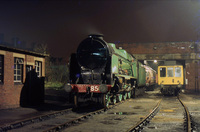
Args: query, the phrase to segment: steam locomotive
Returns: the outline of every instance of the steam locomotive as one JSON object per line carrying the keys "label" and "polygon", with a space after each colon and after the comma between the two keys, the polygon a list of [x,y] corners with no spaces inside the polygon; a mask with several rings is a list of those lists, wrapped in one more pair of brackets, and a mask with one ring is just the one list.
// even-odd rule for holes
{"label": "steam locomotive", "polygon": [[117,49],[114,43],[108,43],[103,40],[103,35],[92,34],[87,38],[81,42],[77,49],[77,52],[71,54],[69,65],[70,77],[70,83],[66,84],[65,87],[66,92],[71,92],[74,98],[74,104],[76,108],[80,103],[84,101],[91,100],[101,103],[105,108],[109,106],[109,102],[115,104],[115,103],[135,96],[135,89],[140,87],[144,87],[146,84],[146,72],[143,64],[136,59],[135,57],[128,53],[122,48]]}

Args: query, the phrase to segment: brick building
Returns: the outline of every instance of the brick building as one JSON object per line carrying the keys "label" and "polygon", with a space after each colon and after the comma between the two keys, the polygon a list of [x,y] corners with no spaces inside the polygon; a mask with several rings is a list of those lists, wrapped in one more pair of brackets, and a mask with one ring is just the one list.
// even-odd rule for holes
{"label": "brick building", "polygon": [[[5,46],[0,46],[0,109],[18,107],[23,104],[22,100],[26,100],[26,103],[33,104],[34,104],[33,99],[38,98],[36,97],[37,93],[36,94],[37,91],[41,91],[41,96],[40,101],[42,102],[44,87],[44,79],[42,79],[45,75],[45,57],[46,55],[38,53],[22,50],[14,48],[10,48]],[[35,92],[34,88],[38,90],[36,90]],[[33,85],[34,84],[33,88],[31,85]]]}
{"label": "brick building", "polygon": [[141,43],[121,44],[116,45],[126,50],[130,53],[134,55],[138,60],[144,60],[149,61],[156,60],[158,61],[157,66],[162,61],[175,60],[179,62],[184,66],[185,76],[185,86],[186,90],[191,91],[200,92],[200,83],[199,85],[200,79],[200,43],[196,42],[162,42],[160,43]]}

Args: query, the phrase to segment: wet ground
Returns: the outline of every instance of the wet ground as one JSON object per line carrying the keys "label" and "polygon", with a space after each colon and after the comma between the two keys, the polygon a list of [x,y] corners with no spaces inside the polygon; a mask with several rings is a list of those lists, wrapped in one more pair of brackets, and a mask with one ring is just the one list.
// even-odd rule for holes
{"label": "wet ground", "polygon": [[64,91],[60,91],[49,89],[47,90],[46,91],[45,101],[44,105],[32,107],[22,107],[10,109],[1,109],[0,112],[0,126],[4,126],[4,125],[12,123],[17,122],[20,120],[22,120],[33,117],[34,116],[38,116],[44,114],[45,114],[56,111],[67,109],[72,107],[72,104],[70,104],[65,100],[67,100],[65,97],[65,93]]}
{"label": "wet ground", "polygon": [[[85,121],[77,125],[71,127],[63,131],[75,132],[73,131],[86,132],[119,132],[127,130],[138,122],[146,116],[155,106],[159,100],[159,99],[163,97],[160,93],[158,89],[153,91],[148,91],[144,93],[140,93],[135,99],[131,99],[118,106],[115,107],[102,114],[96,115]],[[39,107],[25,108],[18,108],[14,109],[0,110],[0,126],[13,122],[34,116],[55,111],[66,109],[72,107],[70,103],[66,101],[66,97],[62,91],[59,91],[58,96],[55,91],[49,90],[51,91],[46,92],[45,104]],[[144,128],[143,131],[153,132],[158,131],[174,131],[176,132],[183,131],[183,120],[184,114],[183,110],[178,106],[180,105],[176,101],[175,97],[166,97],[162,102],[160,110],[156,116],[151,120],[151,123]],[[200,123],[200,95],[186,94],[181,94],[180,97],[188,108],[191,114],[196,127],[196,131],[200,131],[199,129]],[[140,95],[143,94],[143,96]]]}
{"label": "wet ground", "polygon": [[109,110],[104,113],[97,115],[96,115],[90,119],[89,119],[84,122],[66,129],[66,130],[63,131],[72,132],[78,131],[81,132],[124,132],[126,131],[142,119],[151,112],[156,105],[159,101],[161,97],[158,93],[159,92],[149,92],[142,94],[145,96],[140,96],[134,99],[130,99],[122,104],[119,105]]}

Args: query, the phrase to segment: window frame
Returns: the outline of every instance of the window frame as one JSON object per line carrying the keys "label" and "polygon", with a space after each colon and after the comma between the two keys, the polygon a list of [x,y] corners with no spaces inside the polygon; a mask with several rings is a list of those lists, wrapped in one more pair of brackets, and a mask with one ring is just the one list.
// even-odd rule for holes
{"label": "window frame", "polygon": [[38,77],[42,77],[42,62],[40,61],[35,61],[35,72],[36,72]]}
{"label": "window frame", "polygon": [[24,62],[24,58],[16,57],[14,57],[14,83],[22,83],[23,81],[23,72]]}
{"label": "window frame", "polygon": [[[181,67],[175,67],[175,77],[182,77]],[[177,72],[177,70],[180,70],[180,72]]]}
{"label": "window frame", "polygon": [[167,67],[167,77],[174,77],[174,67]]}
{"label": "window frame", "polygon": [[[167,73],[167,71],[166,67],[160,67],[160,77],[166,77]],[[162,68],[162,72],[161,70]]]}

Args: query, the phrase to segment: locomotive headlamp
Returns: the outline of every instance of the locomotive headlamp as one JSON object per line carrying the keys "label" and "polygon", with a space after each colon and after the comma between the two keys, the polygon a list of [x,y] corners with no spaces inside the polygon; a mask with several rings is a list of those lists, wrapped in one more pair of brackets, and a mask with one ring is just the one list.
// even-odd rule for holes
{"label": "locomotive headlamp", "polygon": [[72,86],[68,83],[64,85],[64,88],[66,92],[71,92],[72,90]]}
{"label": "locomotive headlamp", "polygon": [[108,90],[108,86],[107,88],[106,84],[101,84],[99,87],[100,92],[102,93],[106,93]]}

